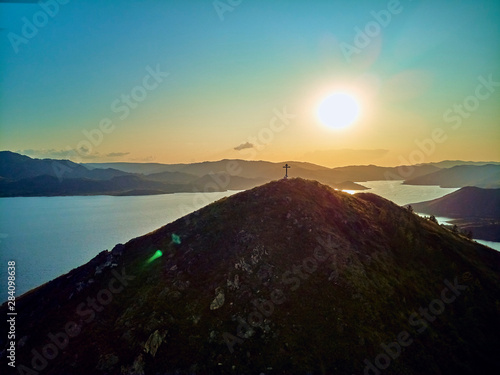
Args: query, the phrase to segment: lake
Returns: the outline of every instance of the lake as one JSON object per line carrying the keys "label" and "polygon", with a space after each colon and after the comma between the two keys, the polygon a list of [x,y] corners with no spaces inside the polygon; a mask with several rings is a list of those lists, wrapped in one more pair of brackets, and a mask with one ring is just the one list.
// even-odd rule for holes
{"label": "lake", "polygon": [[442,188],[435,186],[403,185],[401,180],[393,181],[380,181],[358,182],[360,184],[371,189],[363,191],[377,194],[385,198],[390,200],[399,205],[405,205],[413,203],[431,200],[435,199],[459,190],[459,188]]}
{"label": "lake", "polygon": [[[104,249],[110,250],[118,243],[124,243],[131,239],[148,233],[181,217],[223,197],[237,193],[235,191],[218,193],[182,193],[146,196],[93,196],[0,198],[0,275],[3,286],[7,276],[7,261],[16,260],[16,288],[18,295],[71,270],[87,262]],[[0,293],[0,301],[7,300],[6,287]]]}
{"label": "lake", "polygon": [[[16,261],[17,296],[87,262],[104,249],[110,250],[118,243],[124,243],[133,238],[148,233],[212,202],[235,193],[236,191],[219,193],[182,193],[148,196],[117,197],[113,196],[34,197],[0,198],[0,277],[5,281],[7,277],[7,261],[12,260]],[[372,189],[366,191],[380,195],[401,205],[438,198],[459,189],[430,186],[420,186],[402,185],[401,181],[372,181],[360,183]],[[0,301],[5,301],[7,297],[6,290],[0,293]],[[499,243],[488,243],[492,247]]]}

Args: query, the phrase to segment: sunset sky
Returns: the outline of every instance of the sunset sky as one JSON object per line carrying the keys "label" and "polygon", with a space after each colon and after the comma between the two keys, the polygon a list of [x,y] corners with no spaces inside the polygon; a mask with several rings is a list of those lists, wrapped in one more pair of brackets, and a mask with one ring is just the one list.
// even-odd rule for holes
{"label": "sunset sky", "polygon": [[[18,152],[34,157],[67,158],[77,162],[115,161],[180,163],[236,158],[276,161],[299,160],[330,166],[357,164],[393,165],[448,160],[500,161],[500,1],[335,1],[247,0],[153,1],[46,0],[38,2],[0,2],[0,149]],[[330,128],[319,120],[317,110],[323,99],[336,92],[348,93],[360,109],[354,122],[342,128]]]}

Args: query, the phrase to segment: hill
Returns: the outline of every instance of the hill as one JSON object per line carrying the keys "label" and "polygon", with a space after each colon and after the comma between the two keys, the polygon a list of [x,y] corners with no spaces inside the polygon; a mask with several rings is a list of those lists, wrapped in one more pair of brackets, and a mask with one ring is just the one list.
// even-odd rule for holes
{"label": "hill", "polygon": [[433,215],[459,219],[452,222],[465,231],[471,231],[475,238],[493,241],[500,241],[500,189],[485,189],[474,187],[464,187],[464,188],[440,198],[434,200],[412,204],[413,209],[417,212]]}
{"label": "hill", "polygon": [[438,185],[444,188],[462,187],[469,186],[473,186],[485,188],[500,188],[500,165],[489,164],[487,165],[462,165],[440,170],[426,175],[409,179],[404,182],[405,184],[414,185]]}
{"label": "hill", "polygon": [[[26,373],[77,374],[359,374],[497,373],[500,368],[497,358],[500,353],[500,253],[457,235],[382,198],[368,193],[349,195],[312,181],[291,179],[277,181],[225,198],[153,232],[101,253],[90,262],[24,295],[16,301],[17,340],[16,363]],[[2,334],[0,348],[9,348]],[[1,356],[4,362],[9,351],[3,350]],[[0,311],[5,317],[7,306],[2,305]]]}
{"label": "hill", "polygon": [[135,175],[128,175],[115,177],[105,180],[100,180],[84,178],[66,179],[59,180],[58,178],[46,175],[22,179],[12,181],[4,179],[0,181],[0,197],[55,196],[92,195],[139,195],[162,194],[181,192],[192,192],[192,187],[181,184],[170,184],[148,180]]}
{"label": "hill", "polygon": [[0,176],[10,180],[28,179],[33,177],[46,176],[55,177],[59,179],[68,179],[85,178],[99,180],[105,180],[115,177],[127,175],[125,172],[115,169],[110,168],[90,170],[80,164],[74,163],[68,160],[44,159],[33,159],[29,157],[8,151],[0,151]]}
{"label": "hill", "polygon": [[500,219],[500,189],[485,189],[474,187],[464,187],[452,193],[448,194],[443,197],[429,201],[412,204],[413,208],[419,212],[453,218],[462,218],[466,217],[470,218],[474,217],[481,218],[491,218]]}

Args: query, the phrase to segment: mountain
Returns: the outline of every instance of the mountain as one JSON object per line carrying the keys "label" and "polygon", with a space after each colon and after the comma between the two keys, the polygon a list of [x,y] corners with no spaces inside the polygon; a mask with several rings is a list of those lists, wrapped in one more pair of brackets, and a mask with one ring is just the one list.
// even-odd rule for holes
{"label": "mountain", "polygon": [[404,183],[411,185],[437,185],[449,188],[457,187],[474,186],[486,188],[496,188],[500,187],[500,165],[490,164],[481,166],[471,165],[462,165],[440,170],[426,175],[406,180]]}
{"label": "mountain", "polygon": [[165,182],[172,183],[186,184],[194,181],[199,178],[198,176],[186,173],[178,172],[170,172],[166,171],[162,172],[150,174],[146,175],[148,180]]}
{"label": "mountain", "polygon": [[90,170],[80,164],[74,163],[68,160],[42,159],[33,159],[29,157],[8,151],[0,151],[0,176],[11,180],[26,179],[45,175],[63,179],[78,178],[86,178],[98,180],[103,180],[110,179],[114,177],[128,175],[124,172],[116,169],[111,168]]}
{"label": "mountain", "polygon": [[[133,163],[77,164],[67,160],[36,159],[6,151],[0,153],[0,197],[31,196],[88,195],[104,194],[109,195],[138,195],[161,194],[180,192],[208,192],[249,189],[270,181],[282,178],[284,174],[281,163],[273,163],[261,161],[225,160],[199,163],[166,165],[150,163],[144,165]],[[342,179],[342,175],[324,167],[302,162],[293,162],[294,174],[302,177],[316,179],[340,189],[365,190],[364,186]],[[109,167],[114,166],[123,170]]]}
{"label": "mountain", "polygon": [[[241,190],[249,189],[270,181],[283,178],[283,164],[287,163],[293,167],[289,173],[293,176],[315,180],[339,189],[364,190],[368,188],[354,182],[385,180],[405,180],[405,184],[439,184],[444,187],[462,186],[469,185],[488,187],[500,187],[500,165],[463,165],[443,170],[432,164],[391,167],[383,167],[372,165],[328,168],[310,163],[291,161],[280,163],[261,161],[249,161],[234,159],[186,164],[132,163],[91,163],[80,165],[67,160],[36,159],[6,151],[0,153],[0,196],[78,195],[83,194],[139,195],[178,192]],[[60,186],[46,176],[54,177],[60,180],[73,180]],[[117,184],[121,177],[126,177],[130,184]]]}
{"label": "mountain", "polygon": [[409,176],[416,177],[439,171],[439,168],[431,165],[423,164],[424,165],[404,166],[405,165],[394,167],[382,167],[373,165],[338,167],[333,169],[334,172],[342,174],[344,180],[348,180],[361,182],[366,181],[395,180],[403,180]]}
{"label": "mountain", "polygon": [[[469,240],[369,192],[350,195],[312,181],[290,179],[276,181],[220,200],[153,232],[101,253],[88,263],[16,299],[16,369],[6,373],[94,374],[390,374],[458,374],[499,373],[500,344],[500,253]],[[1,360],[7,362],[9,343],[0,335]],[[1,315],[7,317],[7,303],[0,308]]]}
{"label": "mountain", "polygon": [[[0,197],[35,196],[95,195],[101,194],[114,195],[142,195],[200,191],[203,187],[199,187],[189,183],[199,177],[178,172],[164,172],[158,175],[153,175],[149,178],[142,175],[134,174],[111,168],[99,168],[89,169],[82,165],[74,163],[68,160],[42,159],[36,159],[3,150],[0,154]],[[217,186],[218,191],[225,191]]]}
{"label": "mountain", "polygon": [[[264,169],[268,174],[269,170],[269,166],[280,164],[280,166],[285,163],[275,163],[260,161],[246,161],[235,159],[227,159],[219,161],[205,162],[186,164],[137,163],[119,162],[105,163],[83,163],[87,168],[112,168],[124,171],[130,173],[138,173],[148,175],[165,172],[183,172],[193,174],[200,177],[211,172],[215,173],[225,171],[228,163],[235,162],[251,165],[253,165],[260,170]],[[329,170],[329,168],[314,164],[305,162],[289,162],[287,163],[299,166],[304,169],[313,170]],[[262,176],[262,172],[258,172]]]}
{"label": "mountain", "polygon": [[500,189],[485,189],[474,187],[465,187],[443,197],[429,201],[412,204],[414,210],[419,212],[453,218],[473,217],[484,218],[491,218],[500,219]]}
{"label": "mountain", "polygon": [[457,191],[440,198],[434,200],[412,204],[413,209],[417,212],[433,215],[459,219],[452,222],[465,231],[471,231],[475,238],[493,241],[500,241],[500,189],[485,189],[474,187],[464,187]]}
{"label": "mountain", "polygon": [[111,168],[120,170],[129,173],[142,174],[146,175],[159,173],[166,172],[175,172],[187,164],[173,164],[151,163],[144,163],[122,162],[112,162],[108,163],[81,163],[89,169],[94,169]]}
{"label": "mountain", "polygon": [[108,180],[98,180],[82,178],[60,180],[55,177],[47,175],[40,176],[12,181],[4,179],[0,180],[0,197],[42,196],[61,196],[84,195],[141,195],[173,193],[182,191],[187,192],[192,192],[191,187],[185,185],[175,184],[169,184],[146,180],[139,176],[129,175],[114,177]]}
{"label": "mountain", "polygon": [[450,168],[455,166],[464,165],[475,165],[480,166],[489,164],[500,165],[500,162],[490,162],[492,161],[486,162],[467,161],[455,160],[445,160],[440,162],[426,163],[426,165],[431,165],[440,168]]}
{"label": "mountain", "polygon": [[229,169],[239,170],[241,175],[247,178],[265,179],[269,181],[283,177],[282,166],[286,163],[292,166],[290,173],[303,178],[314,179],[326,184],[337,184],[347,181],[369,181],[393,179],[403,180],[409,176],[415,177],[425,175],[440,170],[435,166],[429,165],[386,167],[372,165],[329,168],[310,163],[291,161],[277,163],[262,161],[249,161],[234,159],[224,159],[226,160],[186,164],[155,164],[147,163],[143,165],[135,163],[93,163],[84,165],[93,168],[114,168],[124,171],[145,174],[149,176],[153,173],[170,172],[181,172],[201,177],[207,175],[215,173],[227,173]]}

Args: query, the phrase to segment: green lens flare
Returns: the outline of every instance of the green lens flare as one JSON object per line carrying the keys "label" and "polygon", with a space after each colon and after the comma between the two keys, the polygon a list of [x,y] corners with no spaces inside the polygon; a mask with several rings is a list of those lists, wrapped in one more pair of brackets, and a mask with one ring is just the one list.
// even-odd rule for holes
{"label": "green lens flare", "polygon": [[162,256],[163,255],[161,250],[157,250],[148,260],[147,262],[148,264],[150,263],[156,259]]}
{"label": "green lens flare", "polygon": [[173,243],[178,245],[181,244],[181,240],[180,236],[176,235],[177,234],[173,234],[171,235],[172,241]]}

